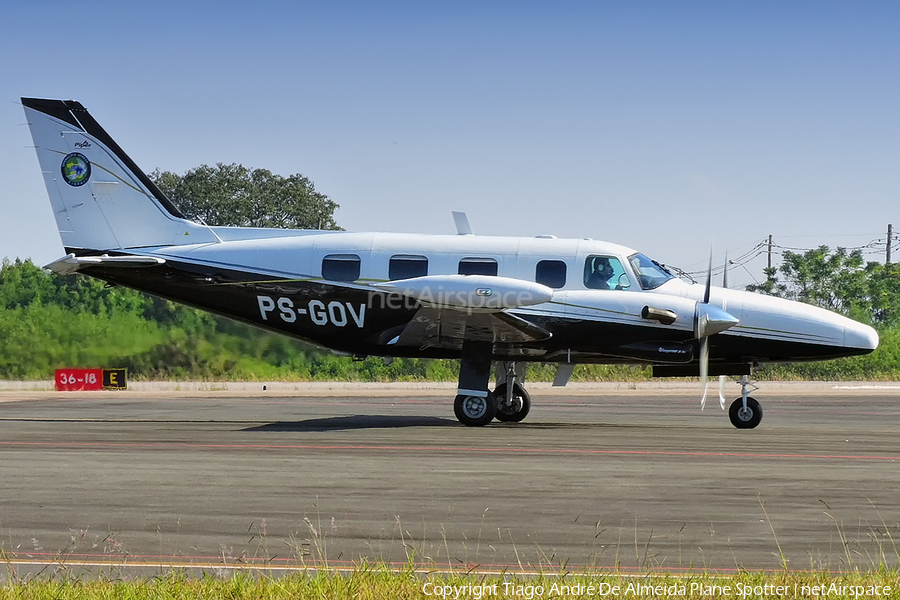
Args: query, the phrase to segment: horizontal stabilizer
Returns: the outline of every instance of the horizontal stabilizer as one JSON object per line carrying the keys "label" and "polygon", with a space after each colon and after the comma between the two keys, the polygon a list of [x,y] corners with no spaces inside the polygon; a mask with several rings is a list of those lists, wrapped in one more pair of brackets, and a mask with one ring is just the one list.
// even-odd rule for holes
{"label": "horizontal stabilizer", "polygon": [[68,275],[87,267],[145,268],[165,264],[165,259],[147,256],[111,256],[107,255],[79,257],[71,253],[66,256],[48,264],[44,268],[61,275]]}

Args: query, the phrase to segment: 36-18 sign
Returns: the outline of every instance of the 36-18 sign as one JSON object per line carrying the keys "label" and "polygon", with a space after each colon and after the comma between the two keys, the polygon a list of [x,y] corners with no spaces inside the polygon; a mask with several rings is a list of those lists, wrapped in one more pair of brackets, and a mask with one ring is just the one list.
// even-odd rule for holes
{"label": "36-18 sign", "polygon": [[123,389],[127,387],[126,379],[127,375],[125,369],[57,369],[55,379],[57,391],[85,391],[109,389]]}

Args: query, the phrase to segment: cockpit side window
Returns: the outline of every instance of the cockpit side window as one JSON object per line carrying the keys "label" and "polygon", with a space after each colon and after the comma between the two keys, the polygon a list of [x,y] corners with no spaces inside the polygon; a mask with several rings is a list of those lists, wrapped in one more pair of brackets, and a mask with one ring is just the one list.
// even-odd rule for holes
{"label": "cockpit side window", "polygon": [[675,277],[661,265],[655,261],[642,254],[638,253],[629,257],[629,260],[639,281],[641,288],[645,290],[655,289]]}
{"label": "cockpit side window", "polygon": [[609,290],[627,290],[631,283],[620,261],[616,257],[597,255],[591,255],[586,258],[584,272],[584,284],[588,289]]}

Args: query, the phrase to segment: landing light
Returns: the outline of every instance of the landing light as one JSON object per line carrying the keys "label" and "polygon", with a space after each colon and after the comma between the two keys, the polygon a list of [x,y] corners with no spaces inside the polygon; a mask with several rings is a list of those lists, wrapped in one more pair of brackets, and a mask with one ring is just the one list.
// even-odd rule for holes
{"label": "landing light", "polygon": [[641,318],[649,320],[655,320],[665,325],[669,325],[675,322],[677,318],[677,314],[673,311],[665,309],[661,309],[645,306],[641,312]]}

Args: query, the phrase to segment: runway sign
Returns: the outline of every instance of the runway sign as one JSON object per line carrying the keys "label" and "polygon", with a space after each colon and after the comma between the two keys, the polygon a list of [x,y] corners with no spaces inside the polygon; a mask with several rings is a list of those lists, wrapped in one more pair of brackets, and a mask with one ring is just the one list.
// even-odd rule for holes
{"label": "runway sign", "polygon": [[108,389],[127,389],[127,374],[126,369],[82,369],[66,368],[68,369],[57,369],[55,379],[57,391],[88,391]]}
{"label": "runway sign", "polygon": [[56,371],[56,389],[59,391],[70,391],[103,390],[103,369],[60,369]]}
{"label": "runway sign", "polygon": [[103,369],[103,389],[127,389],[127,376],[126,369]]}

